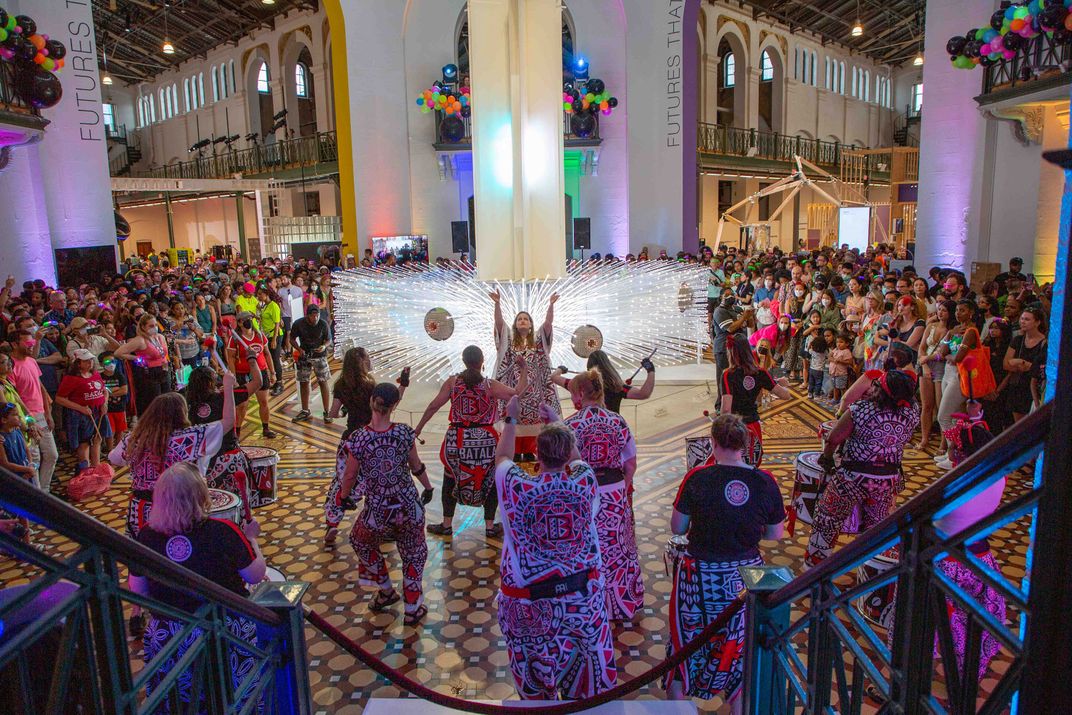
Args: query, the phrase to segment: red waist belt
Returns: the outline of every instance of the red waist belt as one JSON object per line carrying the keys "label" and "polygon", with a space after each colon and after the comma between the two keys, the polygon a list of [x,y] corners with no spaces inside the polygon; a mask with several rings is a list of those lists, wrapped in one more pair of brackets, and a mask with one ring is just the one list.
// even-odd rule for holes
{"label": "red waist belt", "polygon": [[577,572],[563,577],[545,579],[522,588],[501,584],[500,589],[503,594],[512,598],[522,598],[530,600],[538,600],[563,596],[583,590],[590,579],[598,578],[599,573],[598,569],[594,568],[589,570]]}

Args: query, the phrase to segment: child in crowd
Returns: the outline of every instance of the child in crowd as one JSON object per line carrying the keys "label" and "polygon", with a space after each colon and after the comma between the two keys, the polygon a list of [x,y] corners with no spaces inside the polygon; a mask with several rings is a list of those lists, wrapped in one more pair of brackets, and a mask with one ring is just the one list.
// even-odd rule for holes
{"label": "child in crowd", "polygon": [[109,453],[123,437],[128,427],[126,415],[129,399],[129,388],[123,367],[119,365],[112,352],[101,353],[100,360],[102,368],[102,378],[105,386],[109,392],[107,414],[111,435],[107,439],[107,449]]}
{"label": "child in crowd", "polygon": [[814,336],[806,339],[806,349],[809,355],[808,376],[808,397],[814,399],[821,397],[823,393],[823,386],[824,374],[827,369],[828,353],[829,347],[824,337],[817,332]]}
{"label": "child in crowd", "polygon": [[[35,485],[39,487],[37,473],[31,464],[25,439],[22,429],[22,419],[15,403],[2,403],[0,409],[0,466],[19,476],[25,477]],[[28,533],[28,523],[26,519],[17,518],[0,508],[0,531],[11,535],[16,538],[26,540]]]}
{"label": "child in crowd", "polygon": [[66,409],[66,434],[70,448],[75,451],[78,459],[76,474],[91,466],[96,467],[100,462],[101,440],[112,436],[105,406],[109,397],[102,376],[94,370],[94,355],[86,349],[79,349],[74,352],[71,368],[61,381],[56,400],[58,404]]}
{"label": "child in crowd", "polygon": [[843,392],[848,386],[849,371],[855,361],[849,348],[850,342],[849,335],[841,334],[835,338],[835,348],[829,352],[828,370],[832,381],[832,395],[835,402],[840,401]]}

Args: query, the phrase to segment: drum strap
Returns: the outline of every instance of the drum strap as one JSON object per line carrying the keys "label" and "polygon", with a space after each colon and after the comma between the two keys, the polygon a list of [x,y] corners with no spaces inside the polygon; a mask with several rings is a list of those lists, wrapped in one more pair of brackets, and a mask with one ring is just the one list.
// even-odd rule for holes
{"label": "drum strap", "polygon": [[840,465],[844,470],[878,476],[895,476],[899,474],[901,469],[901,463],[880,463],[849,461],[843,461]]}
{"label": "drum strap", "polygon": [[624,473],[622,469],[618,468],[598,468],[595,470],[598,486],[608,486],[622,482],[624,479]]}
{"label": "drum strap", "polygon": [[489,428],[495,426],[492,424],[475,423],[457,422],[451,422],[449,426],[452,427],[461,429],[472,428]]}
{"label": "drum strap", "polygon": [[589,580],[598,578],[599,570],[594,568],[586,571],[580,571],[563,577],[546,579],[532,584],[525,588],[514,587],[503,584],[499,587],[503,594],[512,598],[522,598],[530,600],[538,600],[563,596],[583,590],[586,586]]}
{"label": "drum strap", "polygon": [[150,490],[144,490],[136,489],[132,491],[134,497],[143,501],[151,502],[153,497],[153,492]]}

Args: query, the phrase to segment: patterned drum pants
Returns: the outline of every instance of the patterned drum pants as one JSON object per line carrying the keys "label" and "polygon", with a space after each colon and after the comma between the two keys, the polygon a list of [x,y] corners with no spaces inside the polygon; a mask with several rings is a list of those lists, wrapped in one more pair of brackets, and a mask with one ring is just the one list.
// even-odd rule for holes
{"label": "patterned drum pants", "polygon": [[612,688],[616,682],[613,635],[607,613],[602,579],[591,579],[586,591],[555,598],[532,600],[508,597],[500,594],[498,601],[499,622],[506,642],[512,671],[518,692],[523,699],[551,700],[584,698]]}
{"label": "patterned drum pants", "polygon": [[835,550],[843,525],[857,504],[862,504],[863,512],[859,533],[864,533],[890,514],[896,497],[898,480],[896,476],[877,477],[851,472],[838,468],[830,477],[817,505],[805,559],[806,566],[812,566],[829,557]]}
{"label": "patterned drum pants", "polygon": [[362,585],[376,587],[383,591],[390,591],[393,587],[386,562],[380,548],[387,535],[392,534],[396,537],[396,546],[402,561],[404,611],[411,614],[423,604],[423,574],[428,554],[423,520],[397,523],[384,529],[375,529],[365,525],[365,519],[358,517],[350,533],[350,542],[359,559],[359,580]]}

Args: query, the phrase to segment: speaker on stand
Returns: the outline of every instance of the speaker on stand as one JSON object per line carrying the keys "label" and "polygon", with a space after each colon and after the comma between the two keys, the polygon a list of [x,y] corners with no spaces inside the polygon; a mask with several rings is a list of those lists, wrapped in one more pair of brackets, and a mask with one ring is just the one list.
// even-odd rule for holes
{"label": "speaker on stand", "polygon": [[591,219],[588,217],[573,218],[573,249],[581,251],[581,261],[583,262],[584,258],[583,253],[586,250],[591,250]]}
{"label": "speaker on stand", "polygon": [[462,254],[469,254],[469,230],[467,221],[451,221],[452,252]]}

